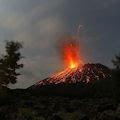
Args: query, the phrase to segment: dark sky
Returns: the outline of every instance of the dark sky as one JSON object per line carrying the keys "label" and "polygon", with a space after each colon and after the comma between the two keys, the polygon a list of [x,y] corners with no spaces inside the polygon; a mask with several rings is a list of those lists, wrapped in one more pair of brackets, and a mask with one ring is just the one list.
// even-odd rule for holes
{"label": "dark sky", "polygon": [[25,65],[23,70],[20,71],[24,74],[20,76],[17,84],[10,86],[13,88],[19,87],[25,88],[42,79],[47,77],[52,74],[59,71],[64,68],[59,56],[55,47],[61,37],[68,33],[75,36],[78,26],[81,26],[79,33],[79,41],[81,49],[81,53],[84,57],[84,62],[92,62],[96,63],[99,62],[108,66],[112,68],[111,60],[115,54],[120,51],[120,1],[118,0],[0,0],[0,49],[1,53],[4,52],[4,40],[13,40],[22,41],[24,46],[22,52],[25,57],[23,60],[23,62]]}

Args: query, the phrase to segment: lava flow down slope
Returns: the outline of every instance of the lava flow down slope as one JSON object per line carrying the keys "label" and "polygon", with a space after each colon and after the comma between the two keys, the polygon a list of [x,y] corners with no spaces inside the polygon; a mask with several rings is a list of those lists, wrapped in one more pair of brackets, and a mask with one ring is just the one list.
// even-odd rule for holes
{"label": "lava flow down slope", "polygon": [[59,48],[61,57],[66,67],[66,69],[50,77],[40,81],[31,87],[31,88],[35,88],[40,86],[57,85],[66,85],[71,84],[84,83],[88,84],[93,82],[96,81],[108,79],[110,79],[111,76],[110,73],[111,70],[107,67],[101,64],[84,64],[83,60],[80,58],[82,58],[79,51],[79,44],[76,39],[75,41],[73,38],[67,37],[63,43],[61,44]]}
{"label": "lava flow down slope", "polygon": [[32,88],[40,86],[53,85],[61,85],[65,84],[63,85],[74,84],[83,83],[87,84],[92,83],[92,82],[101,80],[110,79],[111,77],[110,71],[112,71],[109,68],[101,64],[84,64],[86,65],[76,67],[71,69],[72,68],[68,68],[50,77],[40,81],[31,87],[34,87]]}

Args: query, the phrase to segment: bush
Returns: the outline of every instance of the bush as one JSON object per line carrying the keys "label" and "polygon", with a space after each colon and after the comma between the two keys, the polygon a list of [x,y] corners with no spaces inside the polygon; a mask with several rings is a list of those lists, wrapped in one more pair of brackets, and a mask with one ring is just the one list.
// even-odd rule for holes
{"label": "bush", "polygon": [[20,108],[18,109],[17,120],[44,120],[44,118],[40,116],[38,116],[38,114],[34,111],[28,108]]}

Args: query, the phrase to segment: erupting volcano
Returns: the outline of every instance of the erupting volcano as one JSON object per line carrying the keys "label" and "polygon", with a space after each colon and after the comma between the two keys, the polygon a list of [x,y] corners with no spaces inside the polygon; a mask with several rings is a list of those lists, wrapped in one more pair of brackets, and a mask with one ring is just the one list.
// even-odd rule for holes
{"label": "erupting volcano", "polygon": [[66,69],[50,77],[40,81],[31,87],[31,88],[35,88],[40,86],[53,85],[63,85],[70,84],[85,83],[89,83],[100,80],[110,79],[111,77],[111,70],[107,67],[101,64],[84,64],[83,60],[81,58],[78,41],[68,37],[64,42],[63,41],[59,48],[61,55],[61,57],[66,67]]}

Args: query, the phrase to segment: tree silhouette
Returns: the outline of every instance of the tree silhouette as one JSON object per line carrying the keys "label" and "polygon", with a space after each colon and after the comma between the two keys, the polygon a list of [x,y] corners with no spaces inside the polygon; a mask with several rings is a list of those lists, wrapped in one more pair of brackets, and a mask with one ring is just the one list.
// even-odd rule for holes
{"label": "tree silhouette", "polygon": [[10,83],[14,84],[15,82],[16,84],[17,76],[21,74],[20,73],[16,71],[24,66],[22,65],[24,64],[20,64],[19,61],[22,57],[21,54],[19,50],[22,48],[22,44],[18,42],[11,41],[7,41],[6,44],[5,48],[6,54],[7,55],[2,55],[0,59],[0,83],[2,86],[6,86]]}
{"label": "tree silhouette", "polygon": [[115,59],[112,60],[112,62],[118,71],[119,69],[120,71],[120,53],[117,55],[115,55]]}

